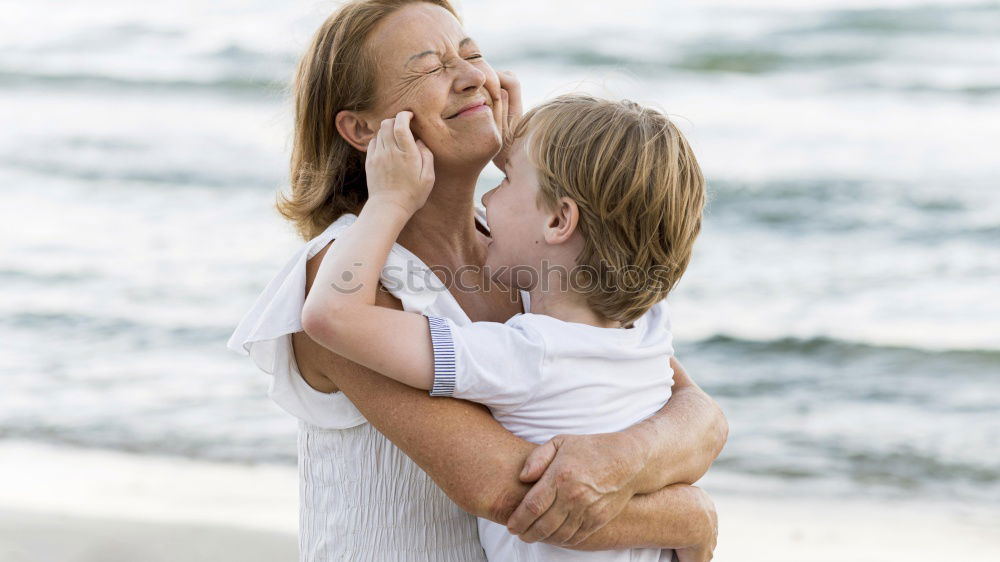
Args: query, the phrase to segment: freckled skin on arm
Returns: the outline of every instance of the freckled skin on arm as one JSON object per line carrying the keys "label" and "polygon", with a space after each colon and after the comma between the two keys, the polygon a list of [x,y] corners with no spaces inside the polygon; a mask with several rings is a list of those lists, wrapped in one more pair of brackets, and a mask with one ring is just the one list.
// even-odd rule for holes
{"label": "freckled skin on arm", "polygon": [[682,561],[710,559],[715,546],[717,531],[717,519],[714,505],[708,495],[699,488],[683,484],[674,484],[652,494],[634,496],[623,511],[613,520],[586,539],[569,547],[578,550],[602,550],[632,548],[671,548],[685,551],[681,556]]}

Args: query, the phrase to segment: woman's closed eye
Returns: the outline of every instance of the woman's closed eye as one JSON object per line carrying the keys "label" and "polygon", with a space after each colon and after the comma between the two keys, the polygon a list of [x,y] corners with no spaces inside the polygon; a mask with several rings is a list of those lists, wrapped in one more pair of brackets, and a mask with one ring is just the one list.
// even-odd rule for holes
{"label": "woman's closed eye", "polygon": [[[442,63],[442,64],[436,67],[429,70],[425,71],[425,74],[434,74],[454,66],[446,63]],[[481,60],[484,58],[482,54],[475,54],[463,58],[468,61],[472,61]]]}

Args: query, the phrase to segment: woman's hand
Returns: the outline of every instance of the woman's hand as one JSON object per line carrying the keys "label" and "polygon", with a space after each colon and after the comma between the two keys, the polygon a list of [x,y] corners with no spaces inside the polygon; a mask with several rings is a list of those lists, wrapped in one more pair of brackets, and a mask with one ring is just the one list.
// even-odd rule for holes
{"label": "woman's hand", "polygon": [[502,147],[499,153],[495,156],[493,161],[496,166],[502,170],[506,161],[512,136],[515,128],[522,115],[522,100],[520,83],[514,73],[509,71],[499,71],[498,75],[500,83],[500,98],[497,102],[499,106],[498,124],[501,134]]}
{"label": "woman's hand", "polygon": [[368,202],[373,204],[388,203],[398,205],[411,215],[424,205],[434,184],[434,177],[433,155],[422,141],[414,139],[410,126],[413,115],[410,111],[402,111],[395,118],[382,121],[381,128],[368,145],[365,164],[369,194]]}
{"label": "woman's hand", "polygon": [[[670,400],[659,412],[621,432],[581,436],[559,435],[536,449],[526,458],[520,477],[522,482],[536,482],[507,519],[508,530],[526,540],[540,540],[557,546],[576,547],[622,512],[621,506],[633,499],[647,497],[674,484],[692,484],[704,474],[721,451],[728,437],[728,425],[718,405],[693,382],[677,359],[671,356],[670,365],[675,375]],[[704,545],[715,542],[702,540],[705,530],[715,526],[699,524],[679,534],[699,540],[685,541],[690,545]],[[697,502],[706,506],[694,511],[696,520],[704,520],[707,513],[714,522],[714,509],[706,495]],[[674,508],[663,506],[658,513],[672,515]],[[645,518],[634,525],[656,525]],[[687,557],[701,555],[693,546]],[[672,539],[663,543],[678,547]],[[599,544],[614,544],[602,539]],[[689,512],[682,520],[692,519]]]}
{"label": "woman's hand", "polygon": [[524,482],[536,482],[507,521],[508,530],[526,542],[542,541],[559,546],[573,546],[584,540],[619,514],[635,493],[632,483],[635,476],[644,465],[645,457],[638,443],[630,439],[627,434],[619,432],[590,435],[558,435],[533,451],[526,461],[519,478]]}

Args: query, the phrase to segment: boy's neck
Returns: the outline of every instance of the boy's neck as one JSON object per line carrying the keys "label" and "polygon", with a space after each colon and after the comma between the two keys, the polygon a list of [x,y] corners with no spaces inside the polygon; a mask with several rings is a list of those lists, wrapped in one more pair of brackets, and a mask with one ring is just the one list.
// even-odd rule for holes
{"label": "boy's neck", "polygon": [[[530,313],[550,316],[562,321],[577,323],[603,328],[622,328],[621,323],[617,321],[608,319],[594,311],[587,303],[585,297],[579,293],[565,287],[558,277],[558,273],[553,273],[547,283],[539,283],[529,291],[530,297]],[[543,291],[543,286],[550,290]]]}

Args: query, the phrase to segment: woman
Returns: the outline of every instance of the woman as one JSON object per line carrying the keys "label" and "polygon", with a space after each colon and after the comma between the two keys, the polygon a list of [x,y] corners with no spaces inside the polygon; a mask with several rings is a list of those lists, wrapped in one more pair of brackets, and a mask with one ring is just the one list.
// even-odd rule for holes
{"label": "woman", "polygon": [[327,351],[301,332],[301,306],[327,246],[348,226],[366,199],[364,152],[384,120],[405,109],[413,112],[412,132],[434,152],[436,180],[427,204],[407,223],[384,271],[380,305],[447,316],[460,323],[483,320],[502,322],[527,308],[522,295],[490,282],[482,268],[489,233],[476,215],[473,197],[477,177],[499,150],[509,116],[519,115],[519,90],[512,75],[498,76],[464,32],[448,0],[360,0],[347,4],[325,22],[300,63],[295,86],[296,128],[292,159],[292,194],[278,206],[309,242],[270,283],[229,341],[232,348],[247,350],[262,369],[274,375],[269,396],[300,420],[300,555],[302,560],[483,560],[473,515],[504,523],[522,538],[586,550],[642,546],[674,548],[687,560],[709,559],[715,538],[715,512],[705,493],[689,485],[705,472],[724,444],[727,426],[716,405],[690,381],[676,362],[673,396],[661,412],[621,433],[558,437],[541,447],[521,440],[504,430],[481,405],[433,397],[382,377]]}

